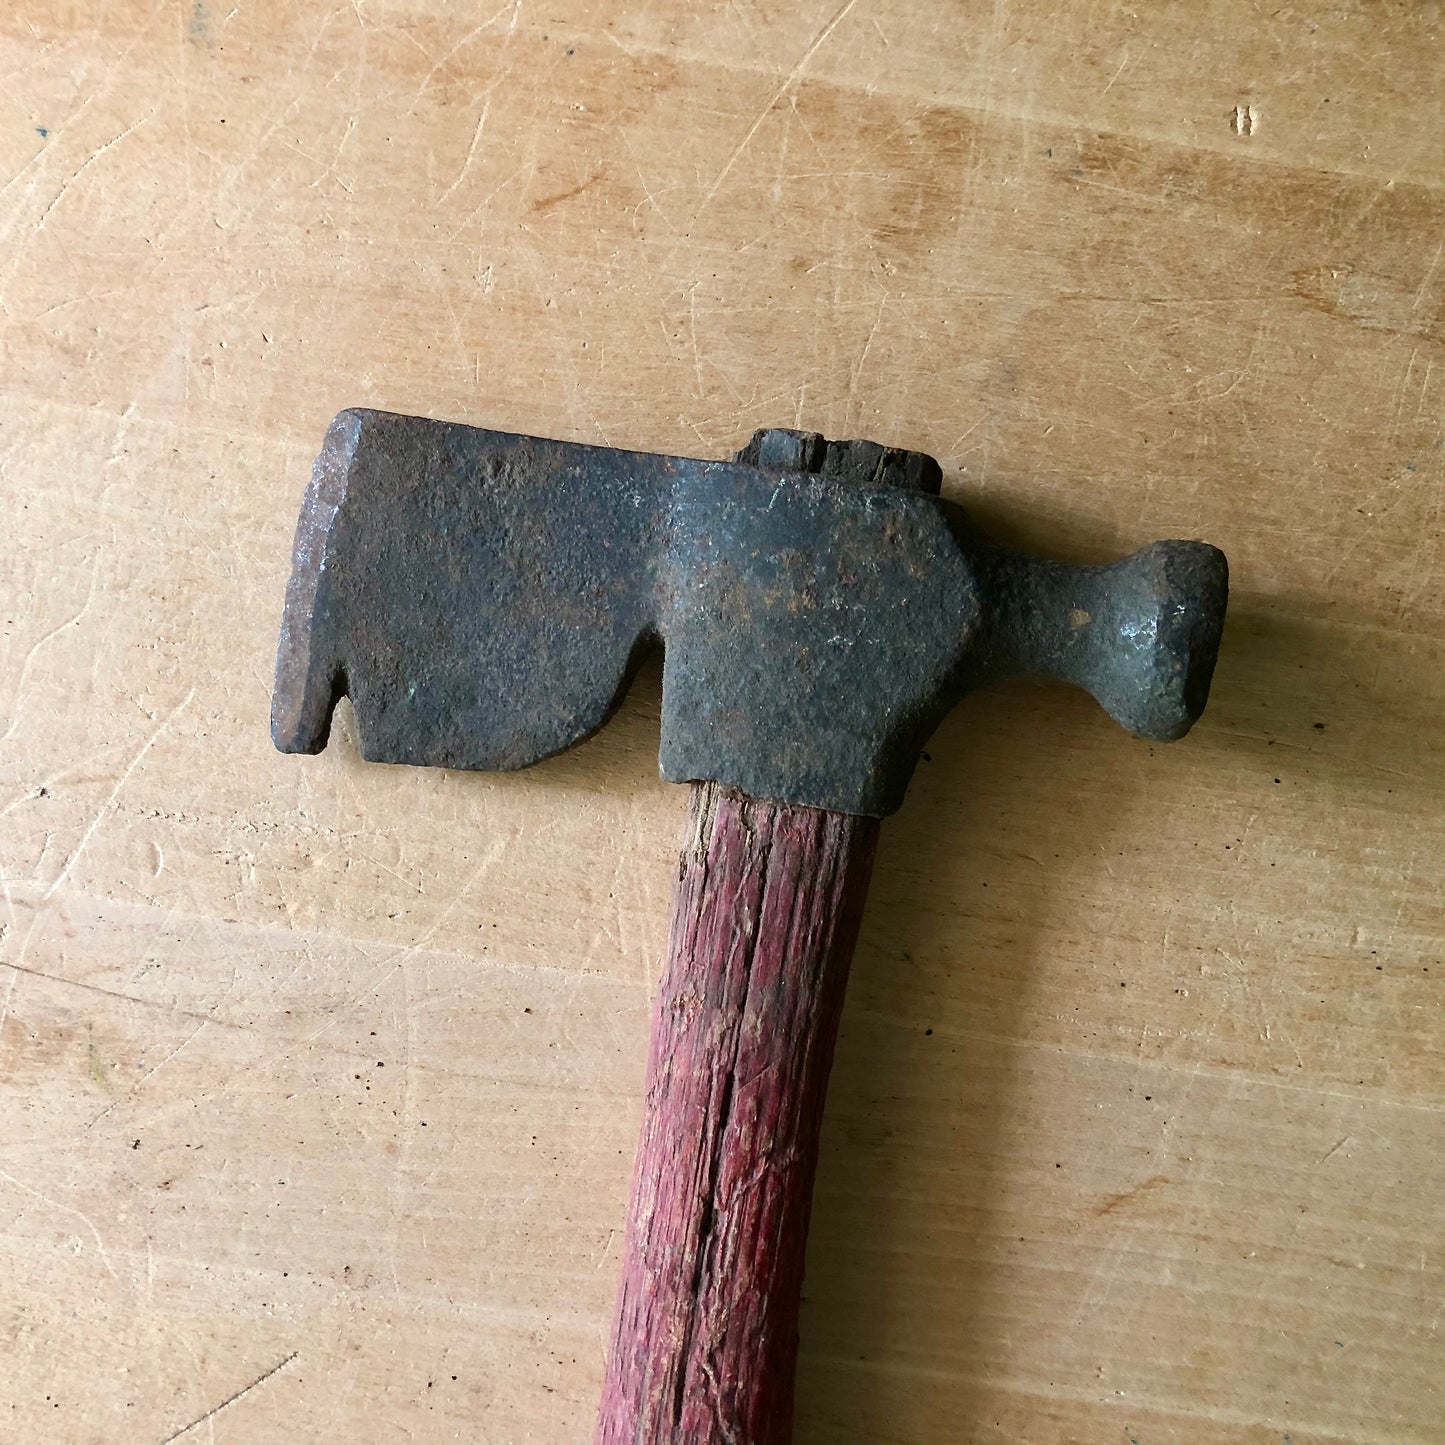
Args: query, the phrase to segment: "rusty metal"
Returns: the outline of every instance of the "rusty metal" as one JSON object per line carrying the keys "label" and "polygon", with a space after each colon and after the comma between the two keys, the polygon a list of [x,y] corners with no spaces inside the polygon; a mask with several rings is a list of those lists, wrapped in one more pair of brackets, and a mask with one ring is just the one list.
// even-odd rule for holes
{"label": "rusty metal", "polygon": [[521,768],[580,741],[606,722],[649,642],[664,644],[661,774],[672,781],[712,779],[768,799],[879,817],[897,809],[926,737],[961,696],[993,676],[1020,671],[1060,676],[1089,690],[1126,729],[1152,739],[1181,737],[1204,709],[1228,597],[1226,559],[1215,547],[1192,541],[1157,542],[1110,566],[1071,567],[990,547],[973,532],[961,507],[938,497],[939,466],[924,455],[784,430],[760,431],[732,462],[707,462],[559,442],[359,409],[335,418],[318,459],[299,522],[278,658],[271,729],[282,751],[319,752],[337,699],[351,696],[363,756],[371,760],[485,770]]}

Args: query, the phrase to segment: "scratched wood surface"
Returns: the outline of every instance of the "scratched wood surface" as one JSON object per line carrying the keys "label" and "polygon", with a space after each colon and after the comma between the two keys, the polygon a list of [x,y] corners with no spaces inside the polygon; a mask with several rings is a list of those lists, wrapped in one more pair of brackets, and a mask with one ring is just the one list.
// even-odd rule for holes
{"label": "scratched wood surface", "polygon": [[1445,594],[1442,566],[1445,27],[1439,4],[1104,6],[1088,0],[555,3],[12,0],[0,10],[0,624],[0,1440],[17,1443],[587,1441],[600,1383],[666,906],[687,800],[656,780],[657,669],[596,741],[522,776],[458,776],[361,765],[346,739],[316,760],[278,757],[266,738],[269,673],[296,505],[328,417],[353,402],[612,444],[723,456],[758,424],[794,424],[931,450],[993,533],[1089,561],[1163,535],[1206,536],[1230,553],[1236,596],[1211,710],[1188,742],[1151,749],[1062,687],[1015,684],[974,700],[939,731],[905,809],[885,827],[829,1100],[802,1327],[799,1442],[1437,1443],[1445,1410],[1445,904]]}

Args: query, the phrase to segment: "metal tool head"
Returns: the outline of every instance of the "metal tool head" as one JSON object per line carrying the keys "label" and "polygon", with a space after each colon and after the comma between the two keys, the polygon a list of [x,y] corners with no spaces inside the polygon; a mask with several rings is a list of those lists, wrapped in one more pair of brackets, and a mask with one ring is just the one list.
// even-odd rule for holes
{"label": "metal tool head", "polygon": [[523,768],[586,737],[609,717],[645,644],[660,638],[664,648],[661,773],[674,782],[710,778],[768,799],[881,816],[898,807],[924,741],[947,709],[989,676],[1022,670],[1060,676],[1087,688],[1122,725],[1147,738],[1179,738],[1204,708],[1224,617],[1228,573],[1222,552],[1201,542],[1159,542],[1107,567],[1070,567],[995,549],[973,535],[961,508],[938,498],[939,466],[925,455],[780,430],[759,433],[733,462],[706,462],[551,441],[388,413],[345,411],[330,426],[300,515],[279,650],[271,730],[283,752],[319,752],[337,699],[350,695],[364,758],[467,769]]}

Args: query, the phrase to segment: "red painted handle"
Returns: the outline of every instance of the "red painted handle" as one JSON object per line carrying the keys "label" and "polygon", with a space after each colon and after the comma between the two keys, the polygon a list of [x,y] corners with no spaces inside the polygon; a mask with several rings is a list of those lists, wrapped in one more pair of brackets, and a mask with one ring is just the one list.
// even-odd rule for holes
{"label": "red painted handle", "polygon": [[643,1128],[637,1157],[617,1313],[596,1434],[597,1445],[781,1445],[791,1439],[798,1314],[809,1213],[827,1078],[878,832],[877,820],[755,800],[704,782],[693,787],[689,841],[681,858],[665,967],[653,1025]]}

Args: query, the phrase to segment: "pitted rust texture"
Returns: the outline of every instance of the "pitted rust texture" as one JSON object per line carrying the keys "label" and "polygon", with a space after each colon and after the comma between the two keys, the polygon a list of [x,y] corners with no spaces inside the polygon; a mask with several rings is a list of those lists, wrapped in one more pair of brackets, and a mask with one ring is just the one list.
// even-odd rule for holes
{"label": "pitted rust texture", "polygon": [[366,759],[482,769],[521,768],[585,738],[610,716],[645,645],[664,642],[661,773],[674,782],[710,778],[763,798],[877,816],[897,808],[925,739],[952,704],[987,677],[1020,670],[1059,676],[1085,687],[1130,731],[1161,740],[1184,734],[1205,705],[1228,593],[1224,555],[1202,542],[1158,542],[1109,567],[1070,567],[992,548],[972,534],[961,507],[938,498],[939,465],[922,454],[780,430],[758,433],[732,463],[705,462],[551,441],[372,411],[345,411],[332,423],[301,513],[278,660],[272,736],[283,751],[315,752],[325,745],[334,701],[350,694]]}

